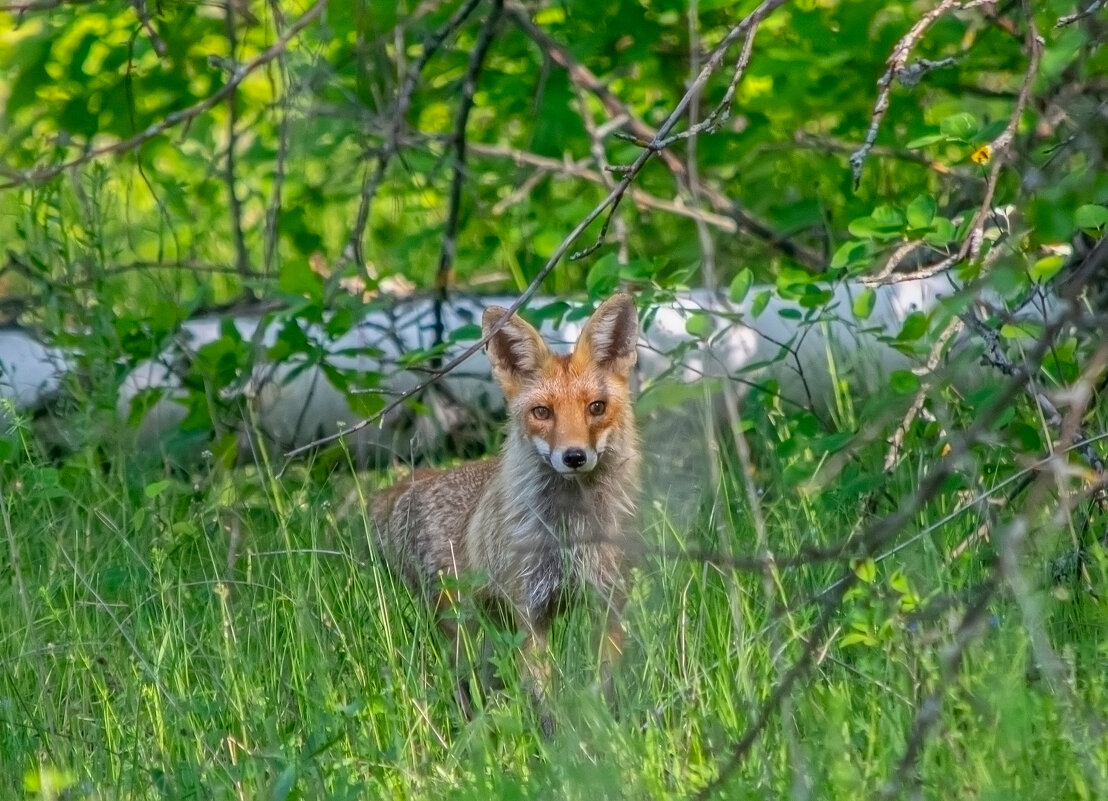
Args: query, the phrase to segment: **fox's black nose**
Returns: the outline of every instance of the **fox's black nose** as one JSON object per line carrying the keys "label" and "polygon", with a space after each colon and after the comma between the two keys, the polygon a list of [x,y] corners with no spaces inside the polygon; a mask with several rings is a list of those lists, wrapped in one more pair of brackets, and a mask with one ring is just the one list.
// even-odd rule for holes
{"label": "fox's black nose", "polygon": [[581,467],[587,462],[587,456],[584,450],[580,448],[568,448],[564,453],[562,458],[565,465],[573,470]]}

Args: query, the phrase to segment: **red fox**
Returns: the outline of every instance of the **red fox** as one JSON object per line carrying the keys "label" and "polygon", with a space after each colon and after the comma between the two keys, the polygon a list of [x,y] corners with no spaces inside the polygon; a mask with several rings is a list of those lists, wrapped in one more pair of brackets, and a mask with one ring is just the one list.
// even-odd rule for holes
{"label": "red fox", "polygon": [[[611,662],[622,653],[622,612],[634,539],[632,533],[639,487],[640,450],[630,396],[630,375],[637,358],[638,323],[635,305],[628,294],[616,294],[601,304],[587,322],[571,354],[555,355],[532,326],[513,314],[488,340],[487,349],[493,372],[506,397],[509,418],[503,450],[498,457],[445,470],[421,470],[373,500],[370,514],[386,560],[412,586],[429,595],[458,658],[461,633],[455,616],[445,614],[456,602],[454,577],[473,577],[475,601],[509,610],[523,635],[526,671],[538,706],[543,733],[552,734],[552,722],[543,702],[548,682],[547,640],[552,618],[576,588],[593,588],[606,602],[606,628],[600,652],[606,684]],[[483,312],[483,330],[487,336],[507,313],[502,307],[490,307]],[[465,682],[460,680],[458,696],[466,715],[471,714]]]}

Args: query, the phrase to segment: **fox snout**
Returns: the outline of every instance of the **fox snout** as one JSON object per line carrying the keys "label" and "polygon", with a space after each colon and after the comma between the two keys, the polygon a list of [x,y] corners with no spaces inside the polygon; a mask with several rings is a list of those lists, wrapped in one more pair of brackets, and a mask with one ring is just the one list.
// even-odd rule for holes
{"label": "fox snout", "polygon": [[[560,460],[563,465],[570,470],[581,470],[585,472],[590,471],[597,461],[595,452],[587,451],[583,448],[571,447],[563,450],[560,455]],[[558,454],[555,454],[555,459],[551,461],[558,461]]]}
{"label": "fox snout", "polygon": [[552,448],[544,439],[534,438],[533,443],[540,454],[558,473],[568,476],[576,474],[587,474],[595,468],[599,460],[599,455],[595,449],[590,447],[574,446]]}

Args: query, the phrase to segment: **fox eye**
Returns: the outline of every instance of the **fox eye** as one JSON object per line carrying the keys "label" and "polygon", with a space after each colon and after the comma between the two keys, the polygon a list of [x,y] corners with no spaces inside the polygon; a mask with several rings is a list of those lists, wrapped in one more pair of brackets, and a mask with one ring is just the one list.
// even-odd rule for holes
{"label": "fox eye", "polygon": [[549,407],[543,406],[536,406],[531,409],[531,413],[537,420],[549,420],[552,415],[552,411]]}
{"label": "fox eye", "polygon": [[606,401],[598,400],[589,404],[588,409],[589,413],[594,416],[598,416],[603,414],[606,408]]}

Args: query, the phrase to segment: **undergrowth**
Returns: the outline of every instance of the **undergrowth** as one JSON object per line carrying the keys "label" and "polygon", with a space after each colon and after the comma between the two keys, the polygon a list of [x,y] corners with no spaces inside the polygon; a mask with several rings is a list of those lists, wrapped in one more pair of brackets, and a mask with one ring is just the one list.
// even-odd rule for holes
{"label": "undergrowth", "polygon": [[[1003,590],[991,597],[982,629],[966,644],[956,672],[947,665],[972,595],[991,574],[994,548],[980,530],[989,512],[948,493],[924,509],[896,541],[927,531],[902,551],[864,562],[825,559],[791,567],[745,568],[727,557],[784,555],[841,541],[887,513],[919,483],[919,466],[908,464],[883,481],[883,494],[790,486],[777,453],[759,453],[753,466],[723,448],[692,501],[678,497],[656,455],[641,517],[645,547],[626,621],[629,647],[617,672],[617,703],[609,707],[597,689],[596,627],[586,612],[572,612],[555,628],[557,734],[544,742],[515,668],[516,636],[491,627],[486,633],[505,687],[487,691],[474,721],[463,720],[454,703],[454,675],[431,616],[365,546],[368,525],[358,500],[382,479],[292,466],[279,476],[266,466],[167,473],[88,449],[53,462],[17,436],[18,448],[1,467],[0,724],[0,786],[41,799],[274,798],[690,798],[736,762],[717,797],[850,799],[904,791],[925,798],[1097,798],[1108,784],[1108,746],[1102,722],[1108,707],[1102,564],[1089,561],[1082,580],[1058,586],[1035,580],[1036,622]],[[1047,527],[1028,573],[1035,577],[1068,540]],[[827,591],[846,575],[855,576],[820,637],[813,627],[827,607]],[[1037,633],[1062,663],[1061,683],[1038,663]],[[808,665],[779,700],[773,695],[817,635]],[[912,744],[921,716],[934,714],[934,727]],[[764,727],[737,751],[769,700]],[[897,772],[910,748],[920,750],[905,776]],[[742,471],[753,471],[754,505]]]}

